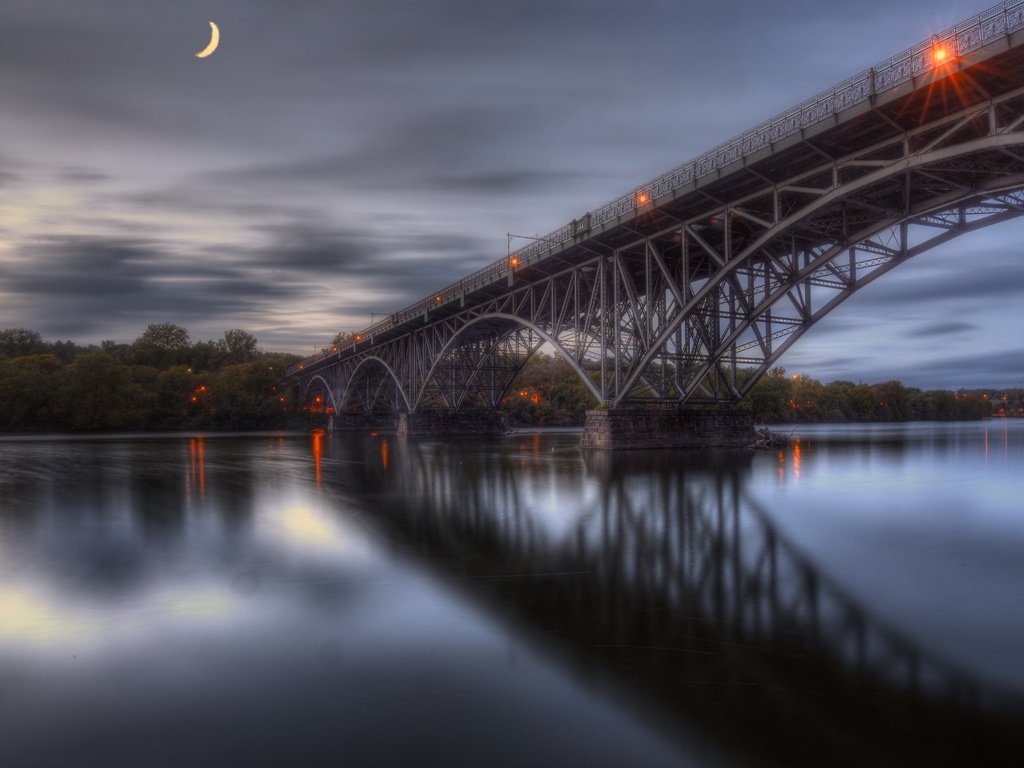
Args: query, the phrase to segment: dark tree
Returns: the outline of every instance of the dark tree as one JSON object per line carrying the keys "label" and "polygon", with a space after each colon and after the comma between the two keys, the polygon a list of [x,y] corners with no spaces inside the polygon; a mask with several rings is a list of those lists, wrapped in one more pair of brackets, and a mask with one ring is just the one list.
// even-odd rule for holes
{"label": "dark tree", "polygon": [[60,404],[63,423],[74,430],[83,431],[115,430],[141,427],[143,392],[132,378],[130,367],[117,360],[102,349],[79,356],[65,371],[65,381],[60,393]]}
{"label": "dark tree", "polygon": [[38,332],[20,328],[0,329],[0,357],[9,358],[31,355],[45,354],[48,350],[47,346]]}
{"label": "dark tree", "polygon": [[259,352],[256,337],[241,329],[229,329],[224,334],[224,341],[228,363],[240,363],[247,362],[257,356]]}
{"label": "dark tree", "polygon": [[169,322],[149,324],[145,332],[132,343],[133,362],[160,367],[164,367],[183,362],[189,348],[189,331],[183,327]]}

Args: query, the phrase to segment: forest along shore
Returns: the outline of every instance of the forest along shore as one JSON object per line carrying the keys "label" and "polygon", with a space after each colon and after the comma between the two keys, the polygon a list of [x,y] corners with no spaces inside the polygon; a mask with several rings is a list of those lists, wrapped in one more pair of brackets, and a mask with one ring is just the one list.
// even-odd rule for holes
{"label": "forest along shore", "polygon": [[[285,369],[300,359],[295,355],[263,351],[254,335],[240,329],[229,329],[221,339],[192,341],[188,330],[172,323],[153,323],[129,345],[108,341],[84,346],[68,341],[45,341],[39,333],[24,329],[0,329],[0,431],[17,432],[153,430],[157,431],[191,429],[236,430],[291,428],[315,425],[324,415],[309,412],[293,390],[282,386]],[[775,368],[757,382],[739,406],[752,412],[755,423],[861,422],[931,420],[969,420],[995,416],[1024,417],[1024,389],[926,390],[904,386],[898,379],[874,384],[834,381],[826,384],[807,376],[787,374],[784,368]],[[529,360],[502,399],[501,407],[513,426],[581,426],[587,410],[599,404],[566,360],[539,352]],[[741,377],[751,377],[754,371],[741,371]]]}

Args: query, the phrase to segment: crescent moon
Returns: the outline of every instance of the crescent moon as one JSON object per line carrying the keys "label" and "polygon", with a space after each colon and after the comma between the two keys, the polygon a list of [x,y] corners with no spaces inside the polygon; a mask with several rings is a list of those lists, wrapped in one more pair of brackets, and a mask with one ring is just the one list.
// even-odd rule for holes
{"label": "crescent moon", "polygon": [[211,30],[211,38],[209,43],[205,49],[195,54],[196,58],[205,58],[212,54],[217,48],[219,44],[220,35],[218,27],[212,20],[209,23]]}

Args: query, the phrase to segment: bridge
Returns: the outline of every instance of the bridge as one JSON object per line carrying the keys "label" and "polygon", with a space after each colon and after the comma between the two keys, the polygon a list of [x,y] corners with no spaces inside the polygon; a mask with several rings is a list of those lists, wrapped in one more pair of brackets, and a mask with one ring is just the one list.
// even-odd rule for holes
{"label": "bridge", "polygon": [[318,401],[339,420],[399,413],[399,430],[407,434],[488,430],[497,427],[496,408],[518,372],[533,353],[545,345],[569,363],[601,405],[587,416],[583,446],[617,448],[741,443],[749,439],[750,425],[734,406],[808,329],[860,289],[904,262],[952,239],[1024,214],[1024,0],[1008,0],[866,70],[606,204],[579,216],[558,230],[362,330],[290,368],[288,374],[304,399]]}

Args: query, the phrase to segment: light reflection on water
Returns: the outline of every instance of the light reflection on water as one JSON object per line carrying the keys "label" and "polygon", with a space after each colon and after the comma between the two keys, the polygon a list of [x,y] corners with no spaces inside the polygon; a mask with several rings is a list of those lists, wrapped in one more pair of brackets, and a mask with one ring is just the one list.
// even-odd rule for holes
{"label": "light reflection on water", "polygon": [[669,765],[698,763],[849,764],[999,762],[1020,747],[1017,712],[1024,689],[1023,522],[1019,513],[1024,423],[977,424],[803,427],[790,449],[753,455],[672,453],[580,454],[573,434],[529,434],[481,444],[399,441],[391,434],[0,440],[0,683],[0,763],[57,764],[86,754],[91,761],[218,765],[229,762],[384,765]]}
{"label": "light reflection on water", "polygon": [[793,469],[774,486],[758,492],[777,527],[819,561],[833,579],[869,604],[875,616],[900,626],[911,640],[958,663],[980,679],[1024,693],[1024,565],[1024,473],[1024,422],[1005,419],[957,424],[929,423],[799,427],[805,468],[798,487]]}

